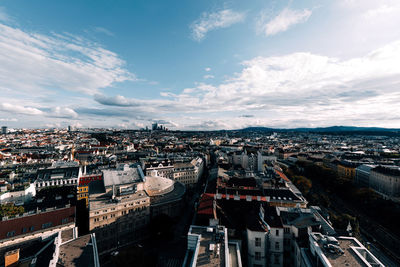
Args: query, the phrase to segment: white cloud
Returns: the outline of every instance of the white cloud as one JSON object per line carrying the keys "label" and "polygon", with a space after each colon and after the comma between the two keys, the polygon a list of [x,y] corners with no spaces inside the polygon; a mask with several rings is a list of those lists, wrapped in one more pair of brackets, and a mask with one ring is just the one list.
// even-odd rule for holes
{"label": "white cloud", "polygon": [[205,70],[207,72],[211,71],[211,68],[210,67],[206,67]]}
{"label": "white cloud", "polygon": [[[202,83],[193,88],[186,88],[179,94],[171,94],[159,99],[142,100],[120,96],[97,98],[98,103],[125,108],[134,108],[138,113],[147,111],[151,115],[163,113],[167,119],[172,120],[177,116],[182,128],[192,126],[197,129],[203,127],[208,129],[220,127],[234,129],[243,126],[259,125],[281,127],[322,126],[331,124],[400,127],[400,116],[396,115],[399,109],[400,97],[400,40],[375,50],[363,56],[350,59],[342,59],[308,53],[295,53],[273,57],[258,57],[242,62],[244,69],[217,85]],[[188,119],[180,118],[185,114],[196,115],[196,119]],[[221,120],[211,124],[210,121],[217,118]],[[224,127],[223,120],[227,122]]]}
{"label": "white cloud", "polygon": [[92,29],[96,32],[105,34],[109,36],[114,36],[114,34],[110,31],[107,29],[103,27],[95,27]]}
{"label": "white cloud", "polygon": [[11,113],[21,114],[30,115],[41,115],[45,114],[40,110],[36,108],[30,107],[26,107],[24,106],[7,103],[1,103],[0,106],[0,110]]}
{"label": "white cloud", "polygon": [[78,116],[78,115],[73,109],[66,107],[56,107],[52,108],[48,115],[52,117],[63,118],[77,118]]}
{"label": "white cloud", "polygon": [[295,10],[288,8],[284,8],[278,15],[271,19],[267,19],[265,14],[262,13],[260,17],[257,22],[258,31],[266,35],[267,36],[271,36],[281,32],[287,31],[291,27],[297,24],[303,23],[307,21],[311,15],[312,11],[308,9],[299,10]]}
{"label": "white cloud", "polygon": [[31,93],[36,92],[46,92],[47,88],[81,92],[87,94],[93,94],[98,93],[99,89],[111,86],[113,83],[136,79],[134,74],[132,74],[124,68],[125,62],[119,58],[117,54],[106,49],[97,44],[79,37],[68,34],[61,35],[57,34],[46,35],[28,32],[9,26],[0,23],[0,91],[14,90]]}
{"label": "white cloud", "polygon": [[15,118],[0,118],[0,121],[5,122],[16,122],[19,120]]}
{"label": "white cloud", "polygon": [[211,79],[215,77],[212,75],[204,75],[203,78],[206,79]]}
{"label": "white cloud", "polygon": [[192,38],[197,41],[203,40],[208,32],[217,29],[222,28],[226,28],[232,25],[240,22],[245,19],[245,13],[237,12],[230,9],[226,9],[210,13],[204,12],[199,19],[193,22],[190,27],[192,32]]}

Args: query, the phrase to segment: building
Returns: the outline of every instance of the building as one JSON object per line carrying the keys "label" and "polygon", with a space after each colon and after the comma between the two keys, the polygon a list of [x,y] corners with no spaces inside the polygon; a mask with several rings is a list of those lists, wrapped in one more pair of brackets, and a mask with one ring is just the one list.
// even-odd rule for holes
{"label": "building", "polygon": [[356,172],[354,182],[357,186],[364,187],[369,187],[370,179],[370,175],[371,169],[375,168],[376,166],[377,165],[363,164],[356,168]]}
{"label": "building", "polygon": [[8,130],[7,132],[7,126],[3,126],[1,127],[2,129],[2,134],[7,134]]}
{"label": "building", "polygon": [[257,171],[258,169],[258,160],[259,162],[258,156],[252,153],[248,153],[245,149],[245,151],[236,151],[231,155],[230,160],[233,165],[240,166],[244,169],[248,170]]}
{"label": "building", "polygon": [[191,161],[179,162],[172,163],[174,162],[167,160],[153,162],[149,162],[144,164],[145,170],[147,176],[156,176],[163,177],[175,180],[183,184],[188,187],[194,187],[197,183],[203,173],[204,167],[204,162],[202,158],[198,157],[192,160]]}
{"label": "building", "polygon": [[349,180],[354,180],[356,172],[356,167],[357,169],[358,164],[353,162],[347,161],[341,161],[337,166],[337,171],[339,176],[343,178],[345,178]]}
{"label": "building", "polygon": [[240,249],[238,242],[228,241],[228,235],[227,228],[218,225],[212,226],[199,226],[191,225],[187,237],[187,250],[184,261],[183,266],[193,267],[200,266],[210,266],[233,267],[242,267]]}
{"label": "building", "polygon": [[96,233],[98,243],[99,253],[103,254],[119,247],[119,246],[131,244],[142,240],[148,236],[147,226],[152,218],[158,215],[164,214],[174,218],[180,214],[183,203],[183,198],[185,194],[185,186],[180,183],[164,177],[153,177],[144,175],[139,165],[130,165],[127,164],[118,166],[116,170],[103,170],[103,180],[92,181],[89,185],[89,231]]}
{"label": "building", "polygon": [[23,215],[12,217],[14,218],[3,217],[0,223],[0,247],[7,246],[18,243],[22,240],[27,240],[50,235],[62,230],[75,228],[75,207],[73,206],[67,205],[61,208],[49,208],[42,210],[31,211],[23,214]]}
{"label": "building", "polygon": [[196,158],[189,162],[180,162],[174,163],[174,168],[173,179],[187,186],[188,187],[193,187],[196,185],[200,178],[203,173],[204,165],[204,161],[200,158]]}
{"label": "building", "polygon": [[65,165],[53,165],[52,167],[38,170],[36,175],[35,186],[37,190],[40,190],[47,187],[54,186],[77,186],[79,178],[82,176],[82,171],[80,167],[75,162],[71,165],[75,166]]}
{"label": "building", "polygon": [[216,200],[225,199],[231,201],[245,200],[250,202],[251,201],[267,203],[271,206],[290,207],[296,207],[305,208],[308,202],[302,195],[301,193],[282,172],[274,170],[270,170],[272,176],[260,176],[256,175],[253,177],[243,177],[241,173],[237,177],[231,176],[237,174],[224,172],[219,169],[216,187]]}
{"label": "building", "polygon": [[28,202],[32,200],[32,199],[36,194],[36,189],[34,183],[32,183],[28,185],[24,185],[20,190],[6,190],[1,194],[0,195],[0,204],[9,203],[13,203],[17,205],[21,205]]}
{"label": "building", "polygon": [[320,214],[320,208],[313,206],[305,209],[301,208],[289,208],[277,207],[277,215],[281,218],[283,226],[283,233],[284,237],[283,241],[284,251],[284,255],[283,266],[299,266],[301,255],[301,249],[308,246],[308,241],[309,233],[316,231],[330,235],[337,235],[331,224]]}
{"label": "building", "polygon": [[59,250],[55,249],[58,254],[56,254],[57,261],[53,260],[58,264],[55,266],[76,267],[84,266],[87,267],[100,267],[99,256],[97,248],[97,243],[95,234],[89,234],[77,238],[62,242],[59,246]]}
{"label": "building", "polygon": [[89,203],[89,231],[94,232],[97,238],[99,253],[104,253],[112,250],[116,248],[120,245],[125,245],[136,242],[145,238],[147,234],[144,230],[150,219],[150,198],[144,190],[144,183],[145,177],[142,172],[140,166],[130,166],[127,164],[118,166],[116,170],[103,170],[103,180],[92,181],[89,185],[89,192],[90,196]]}
{"label": "building", "polygon": [[150,198],[150,217],[153,218],[159,215],[163,214],[167,215],[172,218],[176,217],[180,214],[183,204],[183,198],[186,192],[186,188],[182,183],[165,178],[161,177],[146,177],[146,180],[144,184],[144,189],[147,194]]}
{"label": "building", "polygon": [[158,176],[173,179],[174,175],[174,165],[171,161],[167,160],[152,162],[151,162],[144,164],[145,171],[147,176]]}
{"label": "building", "polygon": [[380,267],[384,266],[371,252],[362,245],[360,241],[353,237],[337,237],[327,236],[320,233],[313,233],[315,232],[309,234],[309,249],[302,249],[301,262],[300,266],[310,267],[313,266],[333,266],[331,267],[340,266],[357,266]]}
{"label": "building", "polygon": [[400,201],[400,168],[397,166],[379,166],[370,170],[370,186],[373,190],[386,198],[391,199],[396,201]]}
{"label": "building", "polygon": [[77,188],[77,199],[78,201],[84,199],[86,204],[86,207],[88,207],[89,199],[89,186],[90,182],[94,181],[98,181],[103,179],[102,173],[94,173],[96,174],[82,175],[83,176],[79,177],[79,180]]}
{"label": "building", "polygon": [[267,164],[272,163],[277,161],[277,157],[276,156],[271,154],[258,151],[257,154],[257,171],[261,172],[265,171],[266,167]]}
{"label": "building", "polygon": [[62,229],[45,235],[30,239],[20,238],[19,242],[6,246],[0,247],[0,255],[4,255],[4,257],[0,258],[0,266],[13,266],[17,267],[32,266],[55,266],[76,267],[80,266],[95,267],[100,267],[95,235],[93,234],[77,237],[77,232],[73,229],[67,229]]}
{"label": "building", "polygon": [[283,266],[284,242],[284,227],[281,218],[276,214],[276,209],[265,205],[260,205],[259,213],[248,217],[246,235],[247,233],[248,255],[248,265],[256,267],[275,266]]}

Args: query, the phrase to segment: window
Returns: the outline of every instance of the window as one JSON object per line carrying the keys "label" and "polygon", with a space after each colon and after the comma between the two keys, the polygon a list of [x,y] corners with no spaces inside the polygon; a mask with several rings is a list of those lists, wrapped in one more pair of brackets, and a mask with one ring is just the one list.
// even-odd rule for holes
{"label": "window", "polygon": [[279,236],[279,230],[276,230],[276,236]]}
{"label": "window", "polygon": [[257,261],[261,260],[261,252],[255,252],[255,260],[259,260]]}
{"label": "window", "polygon": [[260,247],[261,245],[261,238],[257,238],[256,236],[255,241],[255,245],[256,247]]}
{"label": "window", "polygon": [[24,227],[22,230],[22,233],[26,233],[28,230],[28,229]]}
{"label": "window", "polygon": [[52,222],[50,222],[42,224],[42,229],[44,229],[48,228],[52,226]]}
{"label": "window", "polygon": [[279,242],[275,242],[275,249],[278,250],[279,250],[280,245]]}
{"label": "window", "polygon": [[286,234],[290,233],[290,228],[289,227],[285,227],[284,230],[285,235]]}
{"label": "window", "polygon": [[31,232],[34,231],[35,227],[34,229],[34,226],[31,226],[30,229]]}
{"label": "window", "polygon": [[279,254],[274,254],[274,264],[280,264],[280,258]]}
{"label": "window", "polygon": [[15,235],[15,231],[9,231],[11,232],[7,232],[7,237],[13,237]]}
{"label": "window", "polygon": [[69,219],[68,221],[68,218],[63,218],[65,219],[62,219],[61,223],[64,224],[68,223]]}

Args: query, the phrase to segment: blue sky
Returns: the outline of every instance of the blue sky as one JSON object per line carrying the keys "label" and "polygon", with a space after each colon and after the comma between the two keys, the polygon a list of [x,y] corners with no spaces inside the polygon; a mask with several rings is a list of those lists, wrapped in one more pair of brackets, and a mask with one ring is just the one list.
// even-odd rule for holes
{"label": "blue sky", "polygon": [[280,127],[284,128],[341,125],[400,127],[400,30],[400,2],[396,0],[278,1],[145,1],[58,1],[0,0],[0,124],[13,128],[78,126],[90,127],[142,128],[154,122],[164,123],[170,129],[235,129],[250,126]]}

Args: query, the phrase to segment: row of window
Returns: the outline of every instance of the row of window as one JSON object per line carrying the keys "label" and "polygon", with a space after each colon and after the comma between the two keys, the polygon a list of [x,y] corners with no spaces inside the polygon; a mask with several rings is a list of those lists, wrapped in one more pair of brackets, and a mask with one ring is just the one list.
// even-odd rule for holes
{"label": "row of window", "polygon": [[[145,210],[146,208],[145,206],[141,206],[141,207],[124,210],[121,213],[121,215],[126,215],[129,211],[129,213],[138,212]],[[111,216],[105,215],[101,218],[104,220],[105,220],[109,218],[115,218],[116,214],[114,213],[112,214],[109,215]],[[100,217],[96,217],[95,219],[94,217],[94,222],[98,222],[100,221]],[[115,210],[115,208],[111,209],[114,210]],[[98,214],[98,212],[95,213]]]}
{"label": "row of window", "polygon": [[76,184],[77,182],[76,178],[75,180],[59,180],[48,182],[37,183],[36,186],[37,187],[43,187],[48,186],[61,185]]}
{"label": "row of window", "polygon": [[[28,231],[32,232],[35,231],[35,227],[33,226],[29,226],[31,227],[26,227],[22,228],[22,231],[21,231],[23,234],[28,232]],[[52,222],[48,222],[43,224],[42,225],[42,229],[44,229],[48,228],[52,226]],[[15,236],[16,232],[14,230],[7,233],[7,237],[11,237]],[[67,218],[65,218],[61,220],[61,224],[64,224],[69,222],[69,219]]]}

